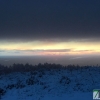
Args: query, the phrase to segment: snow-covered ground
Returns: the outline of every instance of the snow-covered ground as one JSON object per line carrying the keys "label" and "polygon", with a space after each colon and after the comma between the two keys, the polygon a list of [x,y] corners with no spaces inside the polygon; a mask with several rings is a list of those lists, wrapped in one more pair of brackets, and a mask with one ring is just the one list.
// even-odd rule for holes
{"label": "snow-covered ground", "polygon": [[93,89],[100,89],[100,68],[96,68],[90,67],[92,68],[87,68],[75,69],[71,71],[66,68],[62,68],[47,70],[42,69],[40,70],[36,70],[29,72],[15,72],[13,73],[0,75],[0,100],[93,100]]}

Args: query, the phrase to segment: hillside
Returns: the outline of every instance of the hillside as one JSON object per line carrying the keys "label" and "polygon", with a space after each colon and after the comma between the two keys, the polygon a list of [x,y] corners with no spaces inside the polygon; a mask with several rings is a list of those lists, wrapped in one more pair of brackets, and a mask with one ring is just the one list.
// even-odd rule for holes
{"label": "hillside", "polygon": [[0,78],[0,100],[92,100],[93,98],[93,89],[100,89],[100,67],[83,66],[83,67],[76,66],[72,66],[70,65],[66,67],[58,66],[60,67],[44,67],[43,64],[41,68],[39,67],[35,69],[35,68],[30,71],[31,70],[27,71],[10,71],[5,73],[1,73]]}

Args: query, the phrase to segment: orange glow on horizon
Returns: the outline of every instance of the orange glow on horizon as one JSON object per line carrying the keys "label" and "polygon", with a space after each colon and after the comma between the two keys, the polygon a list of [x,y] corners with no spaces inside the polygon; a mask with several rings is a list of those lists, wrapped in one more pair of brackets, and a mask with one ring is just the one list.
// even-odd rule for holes
{"label": "orange glow on horizon", "polygon": [[[20,53],[16,53],[16,51],[21,53],[19,54],[28,55],[79,55],[83,54],[81,55],[94,54],[100,54],[100,45],[99,45],[100,43],[99,42],[95,43],[97,42],[81,42],[71,41],[67,42],[69,41],[65,42],[46,42],[46,43],[42,41],[43,42],[39,41],[33,41],[29,42],[18,42],[14,43],[12,42],[8,43],[10,42],[6,42],[4,43],[0,42],[0,50],[3,51],[3,50],[6,52],[0,52],[0,54],[3,54],[1,55],[5,54],[5,55],[10,53],[7,51],[13,52],[9,54],[16,54],[16,55]],[[55,51],[50,51],[53,50]],[[67,51],[62,51],[65,50]]]}

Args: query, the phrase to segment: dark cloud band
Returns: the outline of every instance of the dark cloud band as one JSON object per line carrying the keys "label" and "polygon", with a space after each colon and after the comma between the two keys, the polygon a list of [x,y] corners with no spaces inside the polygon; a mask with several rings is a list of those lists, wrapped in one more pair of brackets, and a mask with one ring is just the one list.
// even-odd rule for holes
{"label": "dark cloud band", "polygon": [[95,0],[97,1],[91,0],[86,0],[82,1],[78,0],[77,1],[63,0],[49,0],[51,1],[41,0],[36,1],[29,0],[31,1],[24,0],[24,2],[17,0],[18,1],[9,0],[11,1],[5,0],[0,0],[0,39],[9,40],[13,39],[14,40],[35,40],[40,39],[38,40],[45,39],[50,39],[54,38],[63,39],[63,38],[70,39],[75,39],[92,38],[96,38],[100,37],[100,0]]}

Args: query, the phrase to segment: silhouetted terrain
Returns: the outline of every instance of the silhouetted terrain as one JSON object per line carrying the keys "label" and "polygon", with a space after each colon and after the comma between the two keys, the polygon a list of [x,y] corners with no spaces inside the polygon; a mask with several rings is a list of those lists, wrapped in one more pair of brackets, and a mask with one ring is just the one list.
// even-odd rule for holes
{"label": "silhouetted terrain", "polygon": [[66,100],[64,99],[71,100],[83,100],[87,99],[88,100],[92,100],[92,93],[93,89],[99,89],[100,87],[100,66],[78,66],[73,65],[63,66],[59,64],[51,64],[45,63],[43,64],[39,63],[38,65],[34,65],[34,66],[27,63],[28,64],[22,65],[24,64],[13,64],[13,65],[8,67],[6,66],[0,65],[0,99],[3,100],[7,100],[11,99],[16,100],[53,100],[57,99],[58,100]]}

